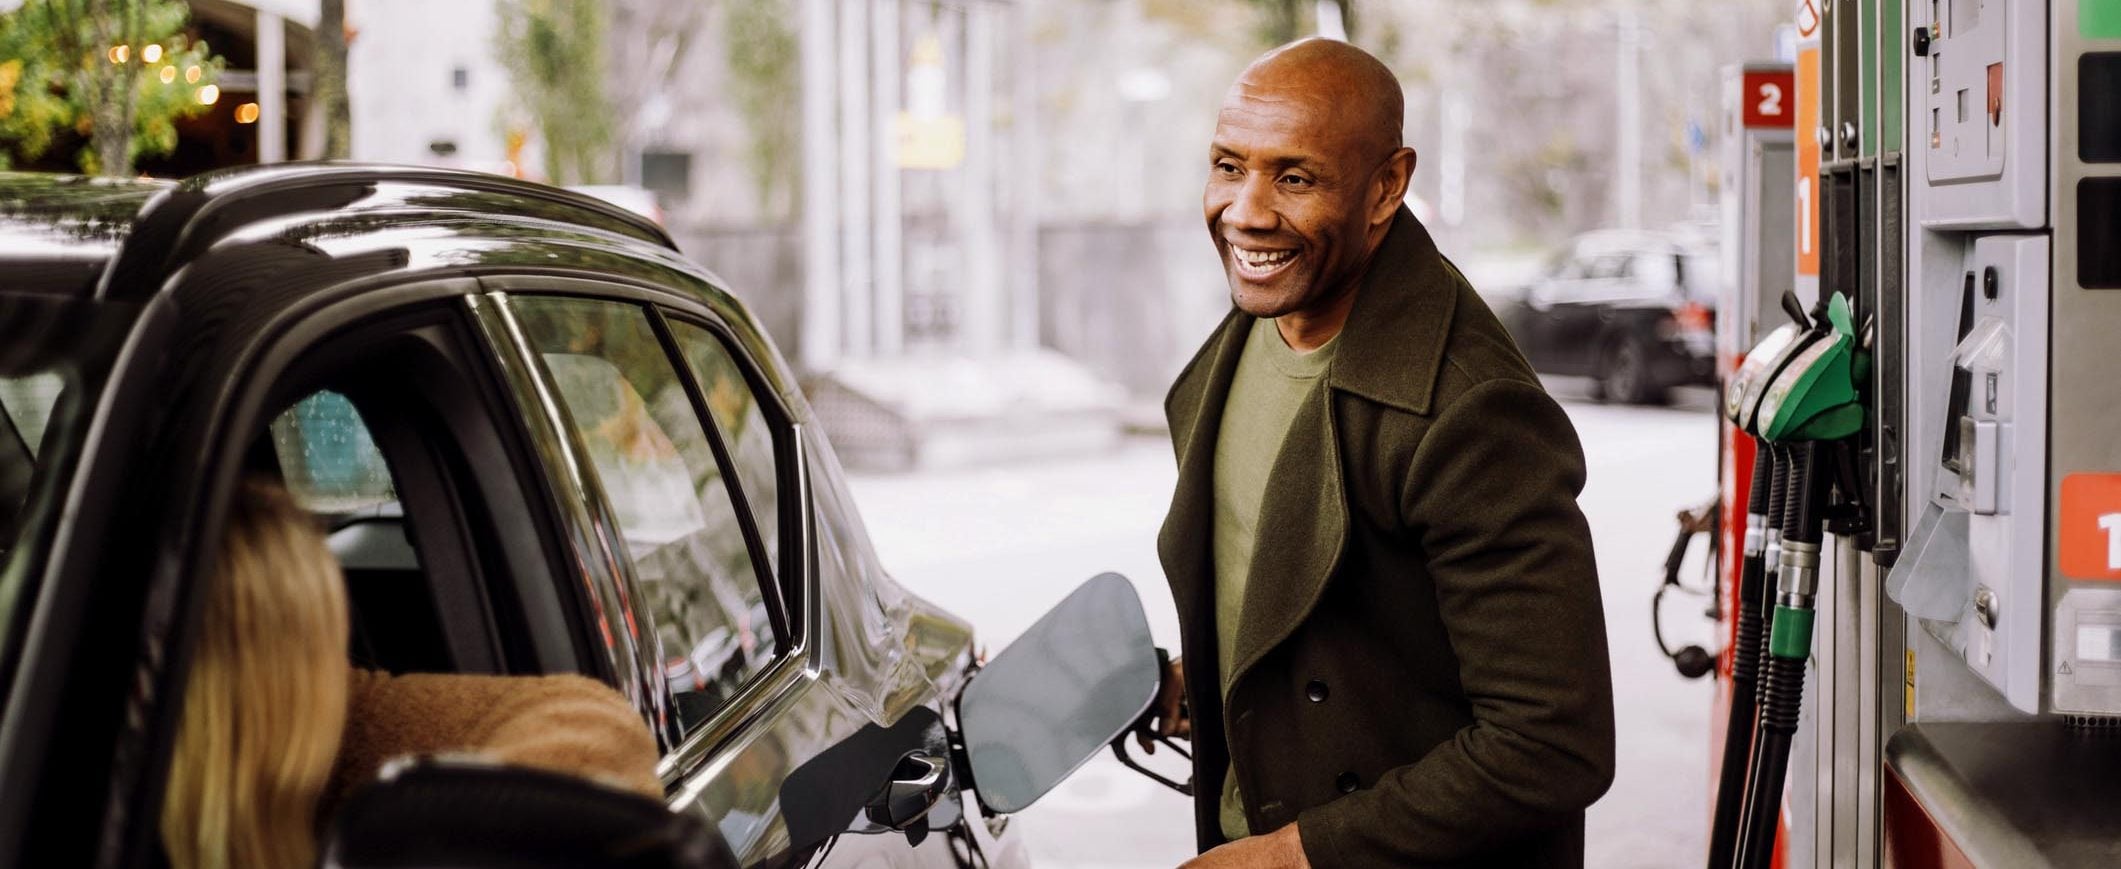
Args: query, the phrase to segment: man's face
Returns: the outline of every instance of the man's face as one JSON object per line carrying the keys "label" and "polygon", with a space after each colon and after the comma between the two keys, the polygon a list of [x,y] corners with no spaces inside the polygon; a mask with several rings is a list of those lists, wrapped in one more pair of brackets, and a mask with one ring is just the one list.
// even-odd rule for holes
{"label": "man's face", "polygon": [[1319,94],[1288,90],[1263,90],[1241,82],[1225,103],[1218,120],[1204,196],[1205,217],[1224,264],[1235,305],[1252,317],[1270,317],[1313,310],[1351,290],[1367,255],[1366,224],[1382,154],[1373,162],[1356,132],[1336,126],[1331,106]]}

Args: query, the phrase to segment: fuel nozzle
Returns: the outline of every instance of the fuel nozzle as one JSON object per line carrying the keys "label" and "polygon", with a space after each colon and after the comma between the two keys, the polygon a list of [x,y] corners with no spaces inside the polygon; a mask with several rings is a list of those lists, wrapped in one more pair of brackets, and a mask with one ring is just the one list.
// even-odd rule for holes
{"label": "fuel nozzle", "polygon": [[1778,451],[1778,468],[1784,487],[1778,517],[1770,517],[1770,526],[1779,530],[1775,591],[1767,645],[1759,677],[1759,707],[1743,810],[1736,866],[1766,868],[1772,861],[1788,756],[1800,718],[1806,665],[1812,642],[1827,507],[1837,480],[1834,459],[1862,429],[1864,413],[1857,384],[1866,374],[1867,360],[1856,338],[1851,309],[1846,297],[1837,294],[1828,298],[1823,315],[1814,318],[1809,340],[1796,347],[1763,389],[1750,421],[1756,434]]}

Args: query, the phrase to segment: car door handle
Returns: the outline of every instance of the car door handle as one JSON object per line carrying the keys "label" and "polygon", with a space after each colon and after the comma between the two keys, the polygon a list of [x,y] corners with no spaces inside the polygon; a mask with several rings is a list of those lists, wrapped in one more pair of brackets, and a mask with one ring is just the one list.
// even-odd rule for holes
{"label": "car door handle", "polygon": [[948,789],[948,760],[922,751],[914,751],[902,756],[892,774],[892,778],[866,808],[867,817],[873,822],[891,829],[899,830],[919,821],[932,811]]}

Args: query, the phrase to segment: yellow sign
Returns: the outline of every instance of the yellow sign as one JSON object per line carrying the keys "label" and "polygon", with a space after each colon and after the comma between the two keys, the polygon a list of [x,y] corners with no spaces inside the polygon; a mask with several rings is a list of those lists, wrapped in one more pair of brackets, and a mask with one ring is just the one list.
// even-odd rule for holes
{"label": "yellow sign", "polygon": [[966,144],[965,124],[961,116],[949,115],[922,117],[903,112],[896,119],[898,166],[908,169],[946,170],[958,167],[964,160]]}
{"label": "yellow sign", "polygon": [[1904,720],[1912,721],[1915,716],[1915,698],[1916,664],[1915,651],[1910,647],[1905,653],[1904,690]]}

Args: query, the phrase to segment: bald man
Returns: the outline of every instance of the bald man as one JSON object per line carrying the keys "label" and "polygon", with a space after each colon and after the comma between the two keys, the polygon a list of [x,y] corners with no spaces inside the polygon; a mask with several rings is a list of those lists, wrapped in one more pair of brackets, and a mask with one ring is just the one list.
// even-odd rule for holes
{"label": "bald man", "polygon": [[1308,39],[1268,53],[1249,67],[1225,97],[1208,162],[1204,217],[1225,268],[1234,308],[1174,384],[1165,406],[1181,472],[1158,548],[1180,612],[1183,652],[1167,675],[1156,728],[1193,741],[1199,857],[1187,867],[1581,866],[1584,810],[1609,787],[1614,762],[1611,689],[1600,597],[1588,528],[1575,500],[1586,474],[1576,434],[1489,309],[1402,204],[1417,158],[1402,140],[1403,98],[1395,78],[1378,60],[1344,43]]}

